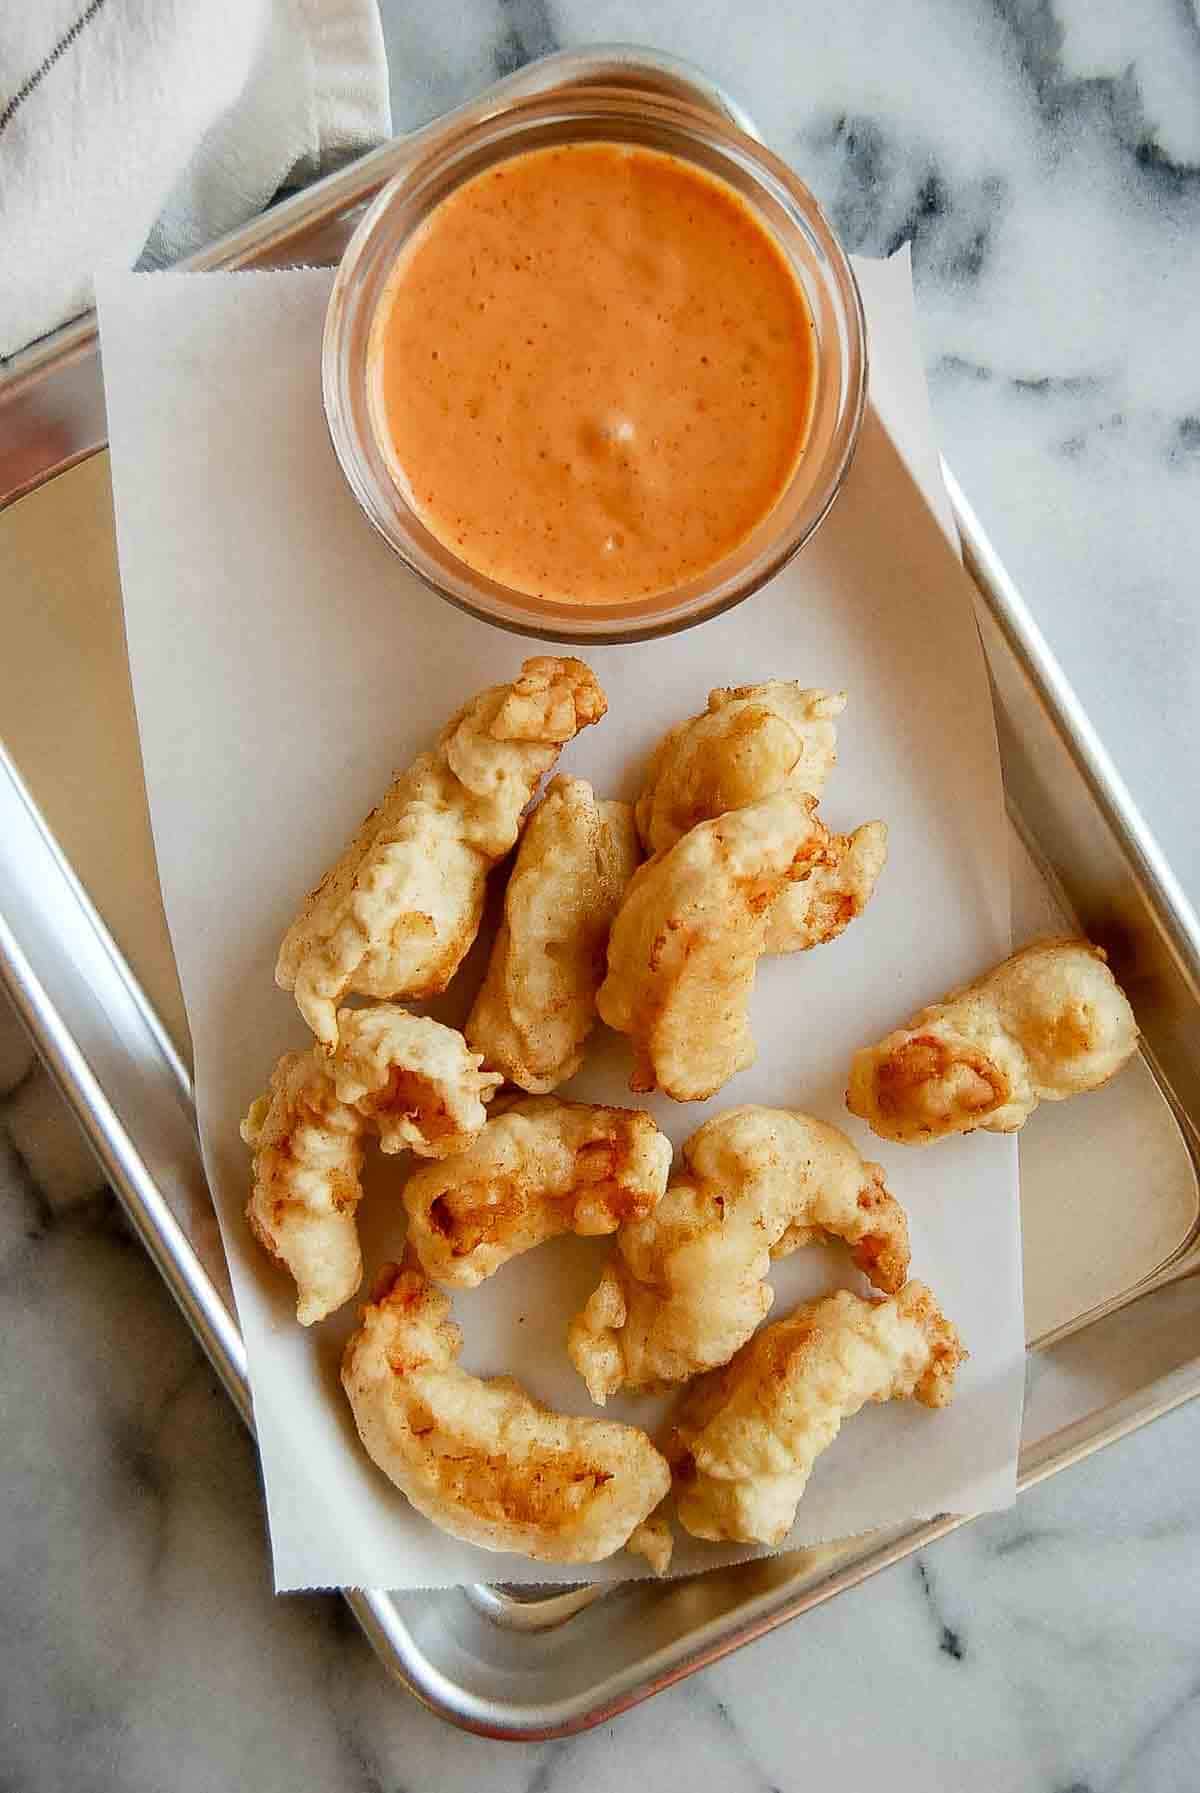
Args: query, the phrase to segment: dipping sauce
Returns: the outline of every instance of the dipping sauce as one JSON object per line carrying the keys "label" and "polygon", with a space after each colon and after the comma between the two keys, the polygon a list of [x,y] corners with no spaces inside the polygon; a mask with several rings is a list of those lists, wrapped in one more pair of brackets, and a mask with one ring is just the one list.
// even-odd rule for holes
{"label": "dipping sauce", "polygon": [[677,157],[641,147],[592,142],[524,152],[466,181],[432,211],[399,257],[372,322],[367,369],[373,427],[402,492],[431,533],[476,572],[531,596],[590,605],[629,602],[671,589],[722,561],[771,513],[803,453],[815,388],[815,331],[803,291],[782,248],[731,185]]}

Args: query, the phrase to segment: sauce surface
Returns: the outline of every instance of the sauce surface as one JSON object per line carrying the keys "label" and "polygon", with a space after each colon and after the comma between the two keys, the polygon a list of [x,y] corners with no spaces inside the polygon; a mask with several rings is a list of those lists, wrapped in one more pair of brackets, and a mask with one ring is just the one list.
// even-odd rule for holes
{"label": "sauce surface", "polygon": [[643,148],[592,142],[522,153],[465,182],[430,214],[396,263],[372,325],[367,365],[375,430],[402,489],[430,532],[477,571],[529,595],[592,604],[627,602],[653,595],[706,570],[740,544],[773,507],[791,477],[808,429],[815,379],[815,335],[804,294],[780,246],[729,185],[675,157]]}

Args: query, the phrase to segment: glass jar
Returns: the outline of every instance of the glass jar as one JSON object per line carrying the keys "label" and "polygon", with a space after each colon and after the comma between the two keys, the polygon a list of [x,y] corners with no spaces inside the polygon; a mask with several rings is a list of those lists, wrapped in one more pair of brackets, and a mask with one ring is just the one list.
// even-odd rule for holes
{"label": "glass jar", "polygon": [[[411,164],[381,191],[362,219],[340,263],[327,313],[322,368],[324,403],[333,445],[351,489],[370,521],[411,570],[438,594],[484,620],[518,632],[561,642],[633,641],[689,627],[742,601],[778,572],[808,540],[827,513],[848,473],[866,400],[867,356],[862,305],[850,263],[812,194],[787,166],[716,111],[680,99],[613,87],[572,86],[514,103],[494,115],[439,134],[419,150]],[[622,603],[578,603],[534,597],[477,572],[431,533],[400,488],[373,428],[368,385],[368,347],[373,319],[398,256],[432,210],[463,182],[523,151],[594,141],[644,147],[673,155],[727,182],[782,249],[806,298],[816,337],[815,389],[808,435],[789,482],[771,510],[739,545],[707,569],[672,588]]]}

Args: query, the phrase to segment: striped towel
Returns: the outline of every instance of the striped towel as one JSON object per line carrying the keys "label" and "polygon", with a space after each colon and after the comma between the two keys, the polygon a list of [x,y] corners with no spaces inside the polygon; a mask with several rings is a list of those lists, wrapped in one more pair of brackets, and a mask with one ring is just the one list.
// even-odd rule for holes
{"label": "striped towel", "polygon": [[100,268],[166,264],[256,214],[278,189],[322,173],[391,135],[386,62],[376,0],[18,0],[0,7],[0,359],[91,306],[92,276]]}

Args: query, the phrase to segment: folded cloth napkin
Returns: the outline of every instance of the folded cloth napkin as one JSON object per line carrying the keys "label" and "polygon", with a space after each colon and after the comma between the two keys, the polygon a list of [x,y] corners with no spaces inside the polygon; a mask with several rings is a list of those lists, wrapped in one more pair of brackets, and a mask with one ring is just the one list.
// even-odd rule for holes
{"label": "folded cloth napkin", "polygon": [[330,170],[391,134],[386,60],[376,0],[35,0],[0,0],[0,359],[91,306],[93,275],[102,268],[166,264],[256,214],[280,187]]}

